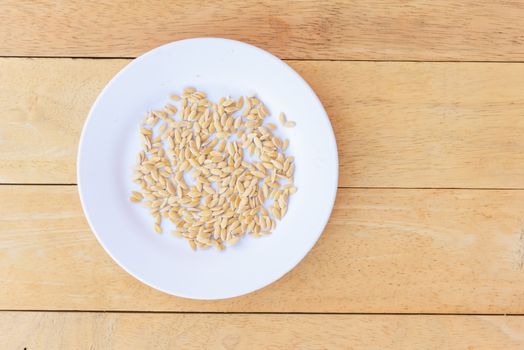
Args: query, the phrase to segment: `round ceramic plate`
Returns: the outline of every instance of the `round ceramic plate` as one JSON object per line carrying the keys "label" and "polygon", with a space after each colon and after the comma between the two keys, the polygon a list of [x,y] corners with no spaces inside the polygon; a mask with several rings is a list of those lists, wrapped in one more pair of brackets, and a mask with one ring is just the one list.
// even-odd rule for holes
{"label": "round ceramic plate", "polygon": [[[197,299],[219,299],[237,296],[257,290],[275,281],[296,266],[314,245],[328,221],[336,196],[338,173],[338,160],[336,144],[332,128],[322,104],[307,83],[289,66],[274,56],[256,47],[237,41],[212,38],[201,38],[174,42],[155,49],[134,60],[115,76],[103,90],[92,107],[82,132],[78,157],[78,185],[83,208],[90,225],[98,240],[111,257],[126,271],[149,286],[173,295]],[[132,170],[140,149],[139,126],[146,112],[164,106],[169,100],[169,95],[180,92],[189,85],[207,93],[210,99],[216,101],[223,96],[237,97],[256,94],[271,111],[273,122],[281,111],[297,123],[295,128],[279,128],[279,135],[290,139],[290,146],[286,154],[295,156],[295,182],[298,192],[290,197],[288,212],[271,235],[257,238],[247,235],[236,245],[221,251],[214,249],[192,251],[186,241],[168,233],[156,234],[153,229],[154,220],[143,206],[128,202],[130,192],[138,187],[132,181]]]}

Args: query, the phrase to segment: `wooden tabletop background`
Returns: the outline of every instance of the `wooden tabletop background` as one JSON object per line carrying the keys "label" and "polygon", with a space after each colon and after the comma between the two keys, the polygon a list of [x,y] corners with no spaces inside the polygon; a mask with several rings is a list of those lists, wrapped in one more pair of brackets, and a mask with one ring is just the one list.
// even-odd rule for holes
{"label": "wooden tabletop background", "polygon": [[[327,349],[524,349],[524,79],[524,2],[518,1],[467,0],[301,1],[108,1],[34,1],[2,0],[0,10],[0,348],[11,349]],[[169,41],[198,36],[226,37],[252,43],[284,59],[309,82],[325,106],[336,133],[340,159],[340,187],[332,217],[318,244],[294,270],[272,285],[249,295],[221,301],[196,301],[169,296],[138,282],[114,263],[97,242],[82,213],[76,188],[75,163],[80,131],[91,104],[109,79],[134,57]]]}

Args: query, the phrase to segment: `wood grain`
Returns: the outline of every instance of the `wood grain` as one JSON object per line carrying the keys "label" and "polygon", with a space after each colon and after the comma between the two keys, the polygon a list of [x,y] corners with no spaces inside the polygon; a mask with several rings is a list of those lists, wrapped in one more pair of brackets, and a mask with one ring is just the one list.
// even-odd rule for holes
{"label": "wood grain", "polygon": [[433,1],[429,0],[409,1],[397,0],[375,1],[288,1],[268,0],[255,2],[227,1],[196,2],[192,1],[113,1],[105,3],[85,1],[28,1],[7,0],[0,3],[0,56],[23,56],[134,57],[161,44],[185,38],[206,36],[231,38],[245,41],[268,50],[283,58],[293,59],[380,60],[425,60],[522,61],[524,57],[524,41],[522,37],[522,19],[524,15],[524,3],[517,1],[468,0],[459,2],[450,0]]}
{"label": "wood grain", "polygon": [[[337,62],[291,61],[291,65],[312,85],[326,107],[336,133],[340,159],[340,186],[348,187],[524,188],[524,93],[524,64]],[[50,59],[0,59],[0,111],[4,125],[0,130],[0,183],[75,183],[75,159],[80,131],[91,104],[106,82],[129,61],[122,60]]]}
{"label": "wood grain", "polygon": [[51,310],[82,310],[296,312],[425,313],[524,313],[524,212],[524,191],[460,190],[419,190],[341,189],[330,221],[319,242],[299,266],[269,287],[243,297],[213,302],[196,301],[172,297],[147,287],[128,275],[112,261],[99,245],[87,226],[80,207],[75,186],[0,186],[0,309]]}
{"label": "wood grain", "polygon": [[524,318],[517,316],[418,316],[348,315],[276,315],[170,314],[23,312],[0,312],[0,346],[5,349],[175,349],[280,349],[400,349],[404,350],[417,349],[472,349],[479,350],[506,349],[521,349],[524,345]]}

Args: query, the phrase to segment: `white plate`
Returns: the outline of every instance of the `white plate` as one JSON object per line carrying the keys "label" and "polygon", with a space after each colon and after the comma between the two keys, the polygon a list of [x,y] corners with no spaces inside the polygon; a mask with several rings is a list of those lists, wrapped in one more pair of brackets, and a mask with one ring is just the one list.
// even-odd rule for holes
{"label": "white plate", "polygon": [[[78,185],[83,208],[90,225],[98,240],[112,258],[126,271],[149,286],[173,295],[196,299],[219,299],[237,296],[254,291],[273,282],[295,267],[313,246],[322,232],[330,216],[336,195],[338,176],[338,157],[334,134],[324,108],[311,88],[294,70],[274,56],[256,47],[237,41],[213,38],[201,38],[174,42],[155,49],[134,60],[113,78],[98,97],[90,112],[81,136],[78,159]],[[131,180],[133,167],[140,147],[138,128],[146,111],[164,106],[170,95],[188,86],[192,86],[207,93],[213,101],[226,94],[235,97],[254,93],[265,102],[274,117],[282,111],[298,125],[294,128],[281,130],[280,135],[290,138],[290,147],[287,153],[295,156],[295,183],[299,191],[291,197],[288,212],[272,234],[261,238],[245,237],[237,245],[220,252],[214,249],[192,251],[186,241],[166,233],[159,235],[153,232],[153,219],[144,207],[128,202],[129,194],[136,186]]]}

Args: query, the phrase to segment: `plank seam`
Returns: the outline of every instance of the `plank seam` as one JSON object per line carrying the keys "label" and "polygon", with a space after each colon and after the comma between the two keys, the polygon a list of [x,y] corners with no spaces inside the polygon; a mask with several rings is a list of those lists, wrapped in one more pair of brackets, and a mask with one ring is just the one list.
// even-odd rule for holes
{"label": "plank seam", "polygon": [[132,310],[98,310],[94,309],[90,310],[59,310],[37,309],[0,309],[0,312],[13,312],[68,313],[104,313],[127,314],[197,314],[220,315],[319,315],[362,316],[467,316],[496,316],[503,317],[508,316],[523,317],[524,313],[390,313],[368,312],[344,312],[340,313],[334,312],[237,312],[199,311],[154,311]]}
{"label": "plank seam", "polygon": [[[305,58],[279,58],[282,60],[299,62],[303,61],[316,62],[358,62],[381,63],[385,63],[389,62],[394,63],[485,63],[504,64],[509,63],[520,64],[524,63],[524,60],[515,60],[511,61],[499,60],[428,60],[416,60],[400,59],[384,60],[376,59],[378,60],[362,59],[327,59]],[[130,60],[137,58],[138,56],[134,57],[124,56],[121,57],[117,56],[104,56],[100,57],[96,56],[51,56],[41,55],[35,56],[13,55],[0,55],[0,58],[41,59],[68,59],[113,60],[125,59]]]}
{"label": "plank seam", "polygon": [[[524,188],[505,188],[487,187],[483,188],[471,187],[398,187],[378,186],[374,187],[368,186],[339,186],[338,189],[352,189],[359,190],[363,189],[368,190],[471,190],[494,191],[520,191],[524,190]],[[72,187],[78,185],[75,183],[0,183],[0,186],[56,186],[58,187],[63,186]]]}

